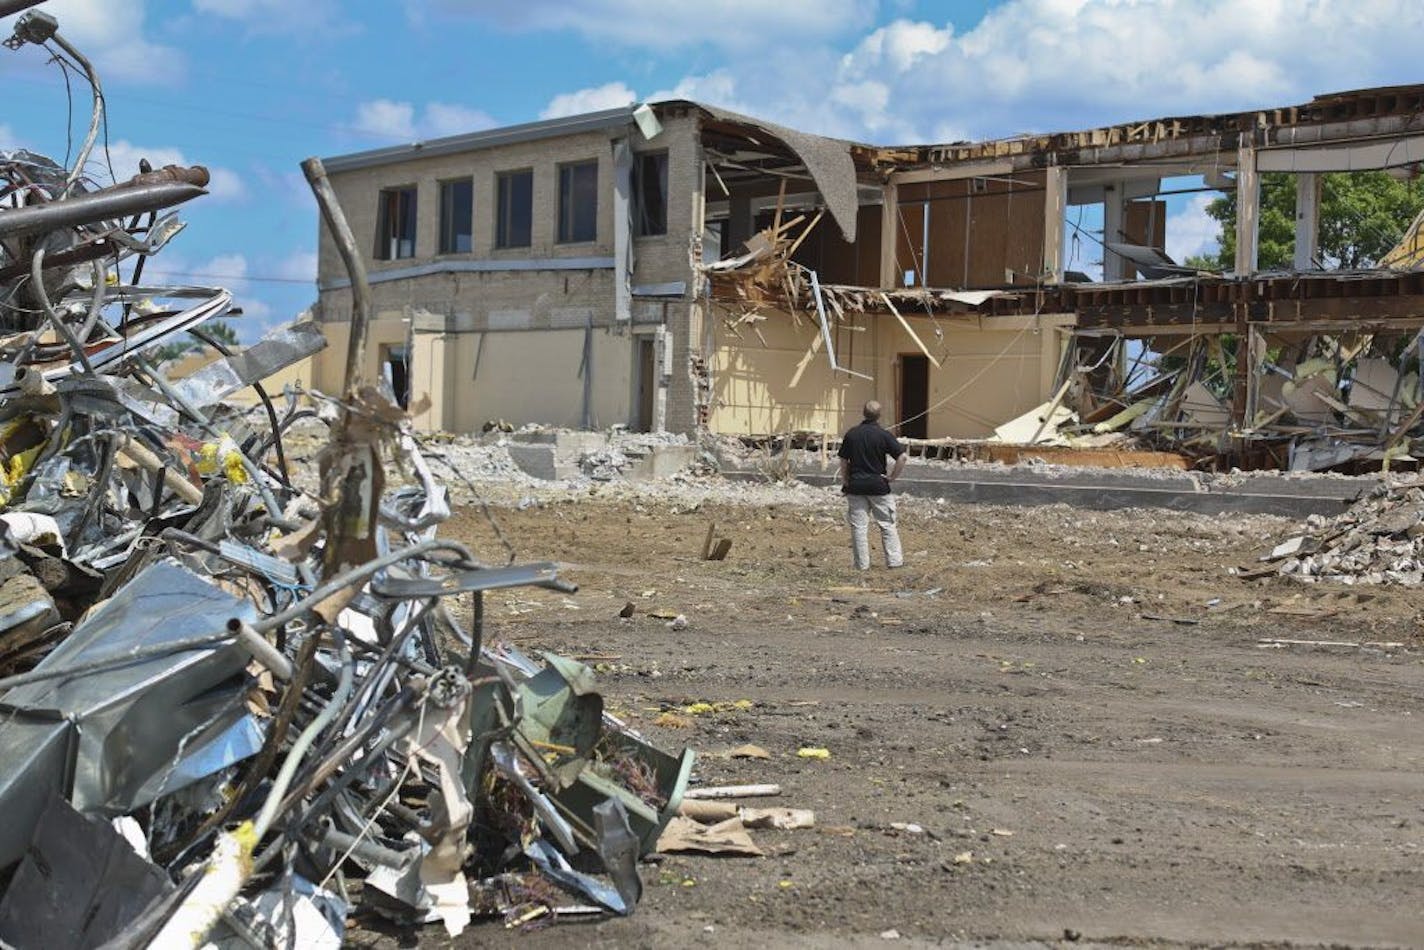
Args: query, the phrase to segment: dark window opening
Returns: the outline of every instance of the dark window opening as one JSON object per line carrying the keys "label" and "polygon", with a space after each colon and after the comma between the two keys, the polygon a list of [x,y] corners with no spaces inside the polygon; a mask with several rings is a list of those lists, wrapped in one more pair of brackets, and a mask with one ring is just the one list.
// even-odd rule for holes
{"label": "dark window opening", "polygon": [[390,345],[385,348],[383,374],[400,408],[408,409],[410,400],[410,365],[408,348],[403,345]]}
{"label": "dark window opening", "polygon": [[440,217],[440,254],[469,253],[472,249],[473,184],[471,179],[462,179],[440,183],[441,204]]}
{"label": "dark window opening", "polygon": [[497,177],[497,198],[496,247],[501,248],[529,247],[531,243],[532,213],[532,171],[524,171],[500,173]]}
{"label": "dark window opening", "polygon": [[415,253],[416,229],[416,190],[413,186],[404,188],[384,189],[379,194],[376,250],[375,255],[377,259],[384,260],[411,258]]}
{"label": "dark window opening", "polygon": [[597,220],[598,163],[593,161],[559,166],[559,202],[558,239],[560,243],[589,242],[596,240]]}
{"label": "dark window opening", "polygon": [[637,154],[633,168],[633,215],[635,236],[665,235],[667,230],[668,164],[668,152]]}

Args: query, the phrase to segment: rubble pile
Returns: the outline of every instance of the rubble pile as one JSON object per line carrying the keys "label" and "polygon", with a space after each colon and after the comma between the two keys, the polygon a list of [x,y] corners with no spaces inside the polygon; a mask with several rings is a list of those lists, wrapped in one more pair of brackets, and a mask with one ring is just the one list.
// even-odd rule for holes
{"label": "rubble pile", "polygon": [[1417,585],[1424,581],[1424,482],[1414,480],[1406,484],[1380,485],[1342,514],[1329,519],[1313,514],[1306,522],[1307,532],[1285,539],[1261,559],[1275,566],[1277,573],[1304,581],[1328,580],[1345,584],[1382,584]]}
{"label": "rubble pile", "polygon": [[[694,754],[665,754],[606,712],[588,667],[557,655],[534,657],[484,637],[484,591],[521,585],[573,592],[552,563],[517,564],[507,548],[488,560],[436,531],[451,512],[446,495],[391,396],[361,379],[365,324],[355,316],[343,394],[267,394],[260,381],[326,344],[311,324],[292,325],[179,381],[155,368],[157,348],[204,333],[204,322],[231,313],[227,290],[146,283],[143,266],[183,227],[173,207],[203,194],[203,168],[149,169],[107,188],[88,174],[104,103],[97,75],[45,12],[20,17],[11,48],[44,46],[73,61],[92,87],[93,121],[72,167],[24,150],[0,153],[0,710],[0,944],[19,948],[77,946],[340,946],[349,914],[367,911],[407,925],[439,921],[455,935],[476,915],[524,926],[631,911],[642,889],[636,869],[680,807]],[[293,481],[285,438],[296,424],[326,430],[315,491]],[[350,237],[318,161],[304,167],[333,235]],[[227,395],[253,385],[262,404],[250,414],[228,405]]]}

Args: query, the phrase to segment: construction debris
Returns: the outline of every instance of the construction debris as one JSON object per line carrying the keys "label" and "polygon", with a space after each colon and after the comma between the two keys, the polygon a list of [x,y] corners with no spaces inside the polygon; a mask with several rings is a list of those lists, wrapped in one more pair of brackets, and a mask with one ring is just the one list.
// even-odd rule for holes
{"label": "construction debris", "polygon": [[1331,519],[1312,515],[1306,522],[1307,533],[1295,535],[1278,544],[1260,560],[1273,564],[1277,573],[1303,581],[1327,580],[1345,584],[1394,584],[1414,586],[1424,582],[1424,504],[1424,482],[1417,479],[1394,485],[1379,485],[1345,512]]}
{"label": "construction debris", "polygon": [[[636,861],[657,846],[680,807],[695,756],[663,753],[606,711],[587,665],[552,653],[535,658],[484,636],[485,592],[526,585],[572,594],[553,563],[517,563],[509,546],[490,560],[436,533],[452,509],[390,391],[363,378],[370,289],[319,161],[303,164],[328,226],[351,271],[354,304],[344,392],[266,392],[261,381],[326,344],[308,324],[284,328],[182,380],[166,377],[155,351],[189,337],[210,342],[203,323],[233,313],[227,290],[144,283],[144,265],[183,227],[172,208],[204,193],[205,170],[140,167],[129,181],[103,188],[87,172],[105,107],[98,77],[44,12],[21,16],[11,46],[52,43],[86,66],[95,118],[71,168],[29,151],[0,152],[0,708],[0,804],[8,819],[0,833],[0,943],[17,948],[92,945],[341,946],[350,914],[358,908],[407,926],[438,921],[453,936],[478,915],[519,925],[631,912],[641,892]],[[317,491],[294,468],[284,438],[297,422],[327,429]],[[250,385],[261,402],[247,411],[226,398]]]}

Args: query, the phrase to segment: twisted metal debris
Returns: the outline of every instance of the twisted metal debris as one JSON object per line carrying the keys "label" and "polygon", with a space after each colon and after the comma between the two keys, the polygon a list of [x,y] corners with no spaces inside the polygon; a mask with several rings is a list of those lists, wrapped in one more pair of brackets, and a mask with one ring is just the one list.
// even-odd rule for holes
{"label": "twisted metal debris", "polygon": [[[348,229],[316,159],[303,167],[351,272],[357,302],[343,394],[267,394],[260,381],[326,345],[312,324],[293,324],[178,381],[153,362],[156,348],[190,336],[211,342],[202,324],[230,313],[232,296],[220,288],[155,285],[142,279],[146,263],[184,227],[173,208],[204,193],[204,168],[148,168],[107,187],[89,174],[105,106],[98,75],[45,12],[27,12],[6,46],[22,51],[37,45],[89,78],[93,109],[89,130],[70,167],[29,151],[0,152],[0,772],[0,941],[15,946],[337,946],[356,903],[404,924],[440,921],[454,935],[478,912],[525,926],[565,916],[631,912],[641,890],[635,867],[680,805],[693,753],[664,754],[606,712],[587,667],[556,655],[537,660],[484,638],[483,592],[518,585],[572,592],[553,564],[486,563],[465,546],[435,535],[450,509],[391,394],[363,380],[366,281]],[[318,494],[299,490],[288,471],[283,433],[314,413],[331,425]],[[225,400],[252,385],[262,405],[245,412]],[[469,627],[455,618],[460,600],[471,604]],[[388,463],[409,477],[388,489]],[[7,2],[0,14],[35,5]]]}

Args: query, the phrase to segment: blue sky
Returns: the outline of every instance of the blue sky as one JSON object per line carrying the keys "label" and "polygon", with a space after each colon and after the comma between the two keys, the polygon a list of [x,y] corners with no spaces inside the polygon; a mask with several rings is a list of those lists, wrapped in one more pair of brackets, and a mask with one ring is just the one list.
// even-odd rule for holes
{"label": "blue sky", "polygon": [[[109,103],[110,156],[121,179],[135,171],[138,158],[208,164],[216,173],[210,195],[186,207],[189,228],[154,260],[154,272],[232,287],[249,315],[239,326],[246,338],[294,316],[312,300],[317,214],[297,166],[300,160],[670,95],[701,99],[814,131],[874,142],[944,141],[1088,127],[1101,123],[1295,103],[1322,92],[1423,80],[1415,48],[1424,31],[1424,5],[1414,0],[841,0],[346,0],[52,0],[44,7],[100,70]],[[0,123],[0,148],[24,146],[62,158],[67,144],[64,80],[42,50],[0,51],[0,81],[8,94]],[[1214,232],[1198,197],[1173,200],[1170,251],[1178,256],[1206,249]],[[82,135],[88,100],[76,89],[74,135]]]}

